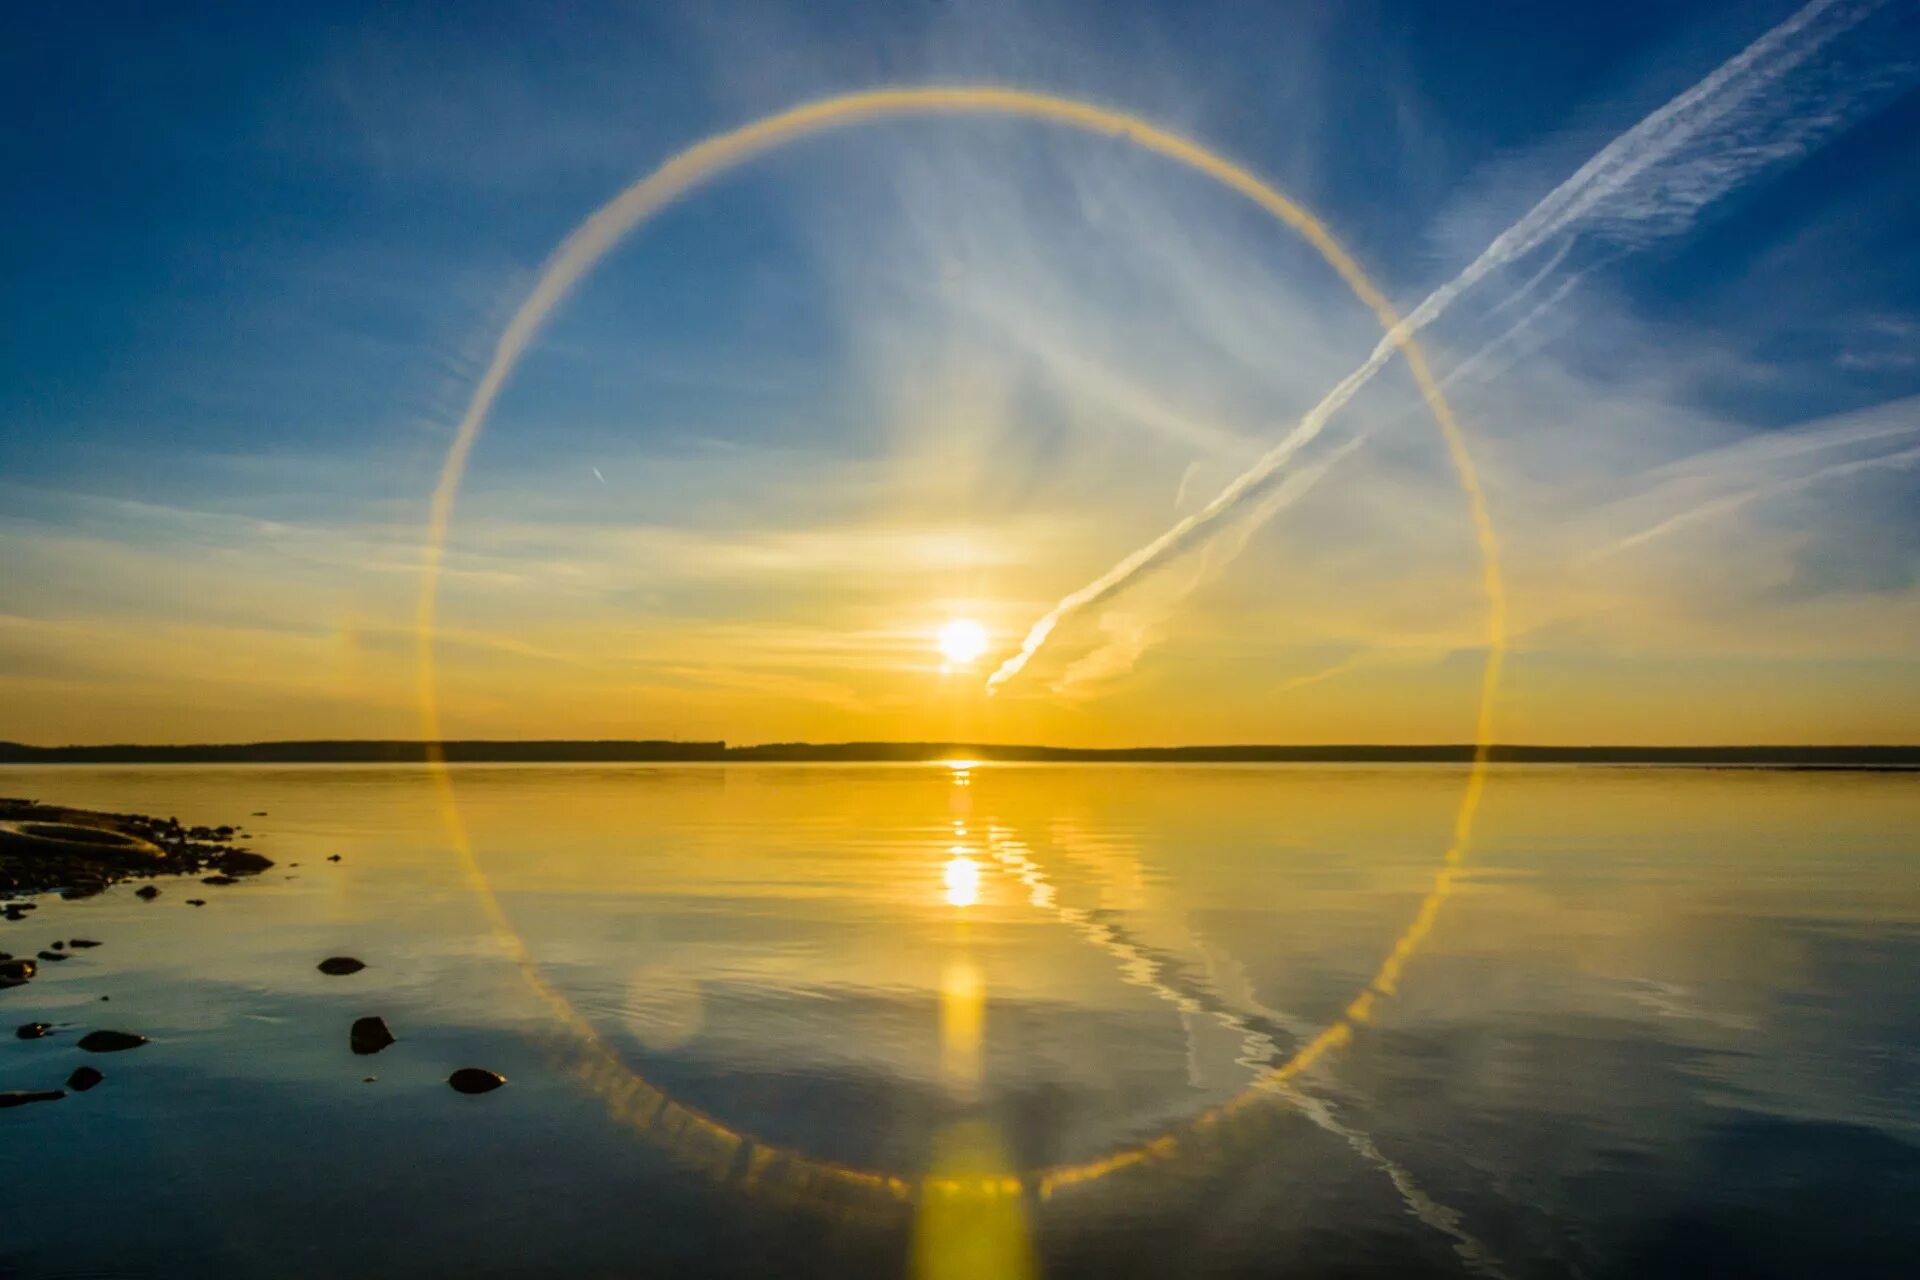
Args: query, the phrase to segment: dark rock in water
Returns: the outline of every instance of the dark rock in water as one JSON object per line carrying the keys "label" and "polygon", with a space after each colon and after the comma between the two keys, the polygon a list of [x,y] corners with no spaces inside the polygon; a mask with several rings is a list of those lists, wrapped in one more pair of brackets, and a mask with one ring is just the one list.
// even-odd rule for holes
{"label": "dark rock in water", "polygon": [[235,884],[239,882],[237,877],[225,874],[217,874],[212,876],[204,877],[201,882],[206,885],[217,886],[223,886]]}
{"label": "dark rock in water", "polygon": [[359,972],[367,966],[363,962],[353,957],[335,956],[324,959],[316,966],[321,973],[333,976],[344,976]]}
{"label": "dark rock in water", "polygon": [[254,811],[250,816],[259,817],[269,816],[268,815],[267,811]]}
{"label": "dark rock in water", "polygon": [[256,874],[274,865],[270,859],[250,851],[239,849],[230,849],[221,853],[212,860],[212,865],[225,873],[241,876]]}
{"label": "dark rock in water", "polygon": [[51,1034],[53,1030],[52,1024],[36,1021],[19,1026],[16,1031],[17,1038],[23,1040],[30,1040],[43,1038]]}
{"label": "dark rock in water", "polygon": [[199,907],[206,905],[206,900],[195,898],[185,900],[188,905]]}
{"label": "dark rock in water", "polygon": [[342,861],[342,856],[337,854],[333,855],[330,855],[327,860],[331,862],[338,863]]}
{"label": "dark rock in water", "polygon": [[44,949],[37,953],[39,959],[51,962],[60,962],[72,958],[63,951],[46,950]]}
{"label": "dark rock in water", "polygon": [[144,1036],[112,1030],[97,1030],[88,1033],[78,1041],[78,1048],[90,1052],[115,1052],[137,1048],[150,1042]]}
{"label": "dark rock in water", "polygon": [[150,885],[146,885],[136,890],[136,896],[146,900],[151,900],[160,896],[160,891],[157,887]]}
{"label": "dark rock in water", "polygon": [[85,1092],[101,1082],[104,1078],[103,1073],[91,1066],[83,1065],[74,1070],[67,1079],[66,1084],[69,1089],[79,1092]]}
{"label": "dark rock in water", "polygon": [[506,1079],[503,1075],[484,1069],[468,1067],[456,1070],[448,1079],[449,1085],[455,1090],[464,1094],[481,1094],[493,1091],[506,1083]]}
{"label": "dark rock in water", "polygon": [[355,1020],[350,1029],[350,1047],[356,1055],[369,1055],[377,1053],[395,1042],[395,1038],[382,1018],[378,1016],[366,1016]]}
{"label": "dark rock in water", "polygon": [[67,947],[77,949],[89,949],[102,945],[99,941],[79,938],[74,938],[67,941]]}
{"label": "dark rock in water", "polygon": [[58,951],[64,950],[65,944],[63,941],[57,940],[51,944],[52,949]]}
{"label": "dark rock in water", "polygon": [[8,1108],[36,1102],[59,1100],[66,1096],[64,1091],[0,1091],[0,1108]]}
{"label": "dark rock in water", "polygon": [[363,1083],[373,1083],[377,1081],[377,1077],[373,1076],[363,1077]]}
{"label": "dark rock in water", "polygon": [[37,963],[30,959],[17,959],[0,962],[0,987],[8,987],[20,985],[32,979],[37,974]]}

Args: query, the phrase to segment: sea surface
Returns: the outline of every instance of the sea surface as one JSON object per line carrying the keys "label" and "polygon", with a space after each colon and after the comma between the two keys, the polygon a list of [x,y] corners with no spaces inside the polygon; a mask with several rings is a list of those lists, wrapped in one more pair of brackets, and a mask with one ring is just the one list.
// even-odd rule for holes
{"label": "sea surface", "polygon": [[[442,783],[413,767],[43,767],[0,771],[0,795],[241,826],[274,868],[234,887],[175,881],[145,902],[127,885],[0,924],[0,949],[25,955],[74,936],[101,942],[0,997],[6,1023],[55,1022],[48,1039],[0,1038],[0,1089],[54,1089],[83,1061],[106,1073],[93,1091],[0,1112],[0,1276],[1628,1276],[1920,1274],[1920,777],[1895,774],[1563,767],[1496,768],[1456,869],[1445,863],[1468,775],[1455,767],[914,766],[461,766]],[[103,1026],[151,1037],[142,1049],[90,1056],[75,1041]],[[398,1041],[373,1056],[350,1051],[350,1023],[381,1015]],[[462,1066],[501,1072],[507,1085],[472,1097],[445,1083]],[[366,962],[350,977],[316,971],[336,954]]]}

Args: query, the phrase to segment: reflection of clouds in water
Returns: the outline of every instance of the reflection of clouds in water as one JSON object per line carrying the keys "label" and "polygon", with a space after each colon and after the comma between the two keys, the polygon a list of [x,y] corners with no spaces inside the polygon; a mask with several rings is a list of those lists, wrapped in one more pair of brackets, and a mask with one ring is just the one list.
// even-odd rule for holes
{"label": "reflection of clouds in water", "polygon": [[[1194,974],[1179,958],[1141,942],[1119,923],[1113,912],[1062,905],[1047,874],[1020,840],[1003,828],[989,826],[986,851],[1027,888],[1029,904],[1052,915],[1118,961],[1121,980],[1148,991],[1178,1010],[1188,1042],[1189,1082],[1200,1088],[1207,1074],[1197,1027],[1203,1017],[1235,1033],[1242,1049],[1234,1064],[1255,1077],[1283,1057],[1281,1037],[1297,1043],[1315,1034],[1309,1021],[1258,1005],[1239,963],[1228,956],[1218,956],[1237,975],[1250,1003],[1259,1012],[1251,1016],[1231,1006],[1213,983]],[[1271,1092],[1323,1130],[1335,1135],[1388,1178],[1410,1214],[1428,1227],[1448,1237],[1460,1261],[1475,1274],[1501,1276],[1505,1273],[1488,1247],[1466,1230],[1461,1215],[1424,1192],[1408,1170],[1382,1152],[1369,1134],[1341,1122],[1328,1101],[1305,1092],[1299,1081],[1271,1086]],[[1103,844],[1128,862],[1126,881],[1138,891],[1149,882],[1138,856],[1111,839]],[[1077,852],[1095,864],[1105,860],[1081,841]],[[1194,941],[1214,960],[1217,951],[1195,935]]]}

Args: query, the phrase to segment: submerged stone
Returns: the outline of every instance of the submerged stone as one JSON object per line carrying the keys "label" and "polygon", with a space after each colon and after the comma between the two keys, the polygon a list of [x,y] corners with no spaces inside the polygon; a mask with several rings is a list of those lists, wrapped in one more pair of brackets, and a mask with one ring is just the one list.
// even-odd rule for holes
{"label": "submerged stone", "polygon": [[30,1040],[43,1038],[51,1034],[53,1030],[52,1024],[36,1021],[23,1024],[16,1029],[17,1038],[23,1040]]}
{"label": "submerged stone", "polygon": [[69,1089],[79,1092],[88,1091],[104,1079],[103,1073],[90,1065],[82,1065],[74,1070],[67,1079],[66,1084]]}
{"label": "submerged stone", "polygon": [[146,885],[136,890],[136,896],[146,900],[151,900],[160,896],[160,891],[157,887],[150,885]]}
{"label": "submerged stone", "polygon": [[0,987],[9,987],[21,985],[31,980],[37,974],[37,963],[30,959],[10,959],[0,963]]}
{"label": "submerged stone", "polygon": [[353,957],[333,956],[322,960],[317,967],[320,972],[332,976],[343,976],[362,971],[366,966],[363,962]]}

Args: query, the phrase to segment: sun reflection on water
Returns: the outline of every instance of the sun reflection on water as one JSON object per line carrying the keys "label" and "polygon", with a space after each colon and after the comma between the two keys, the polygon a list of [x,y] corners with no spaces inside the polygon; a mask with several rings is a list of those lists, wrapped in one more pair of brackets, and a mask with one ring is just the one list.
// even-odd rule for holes
{"label": "sun reflection on water", "polygon": [[973,906],[978,902],[980,885],[980,863],[956,849],[955,855],[946,862],[943,869],[946,902],[952,906],[962,908]]}

